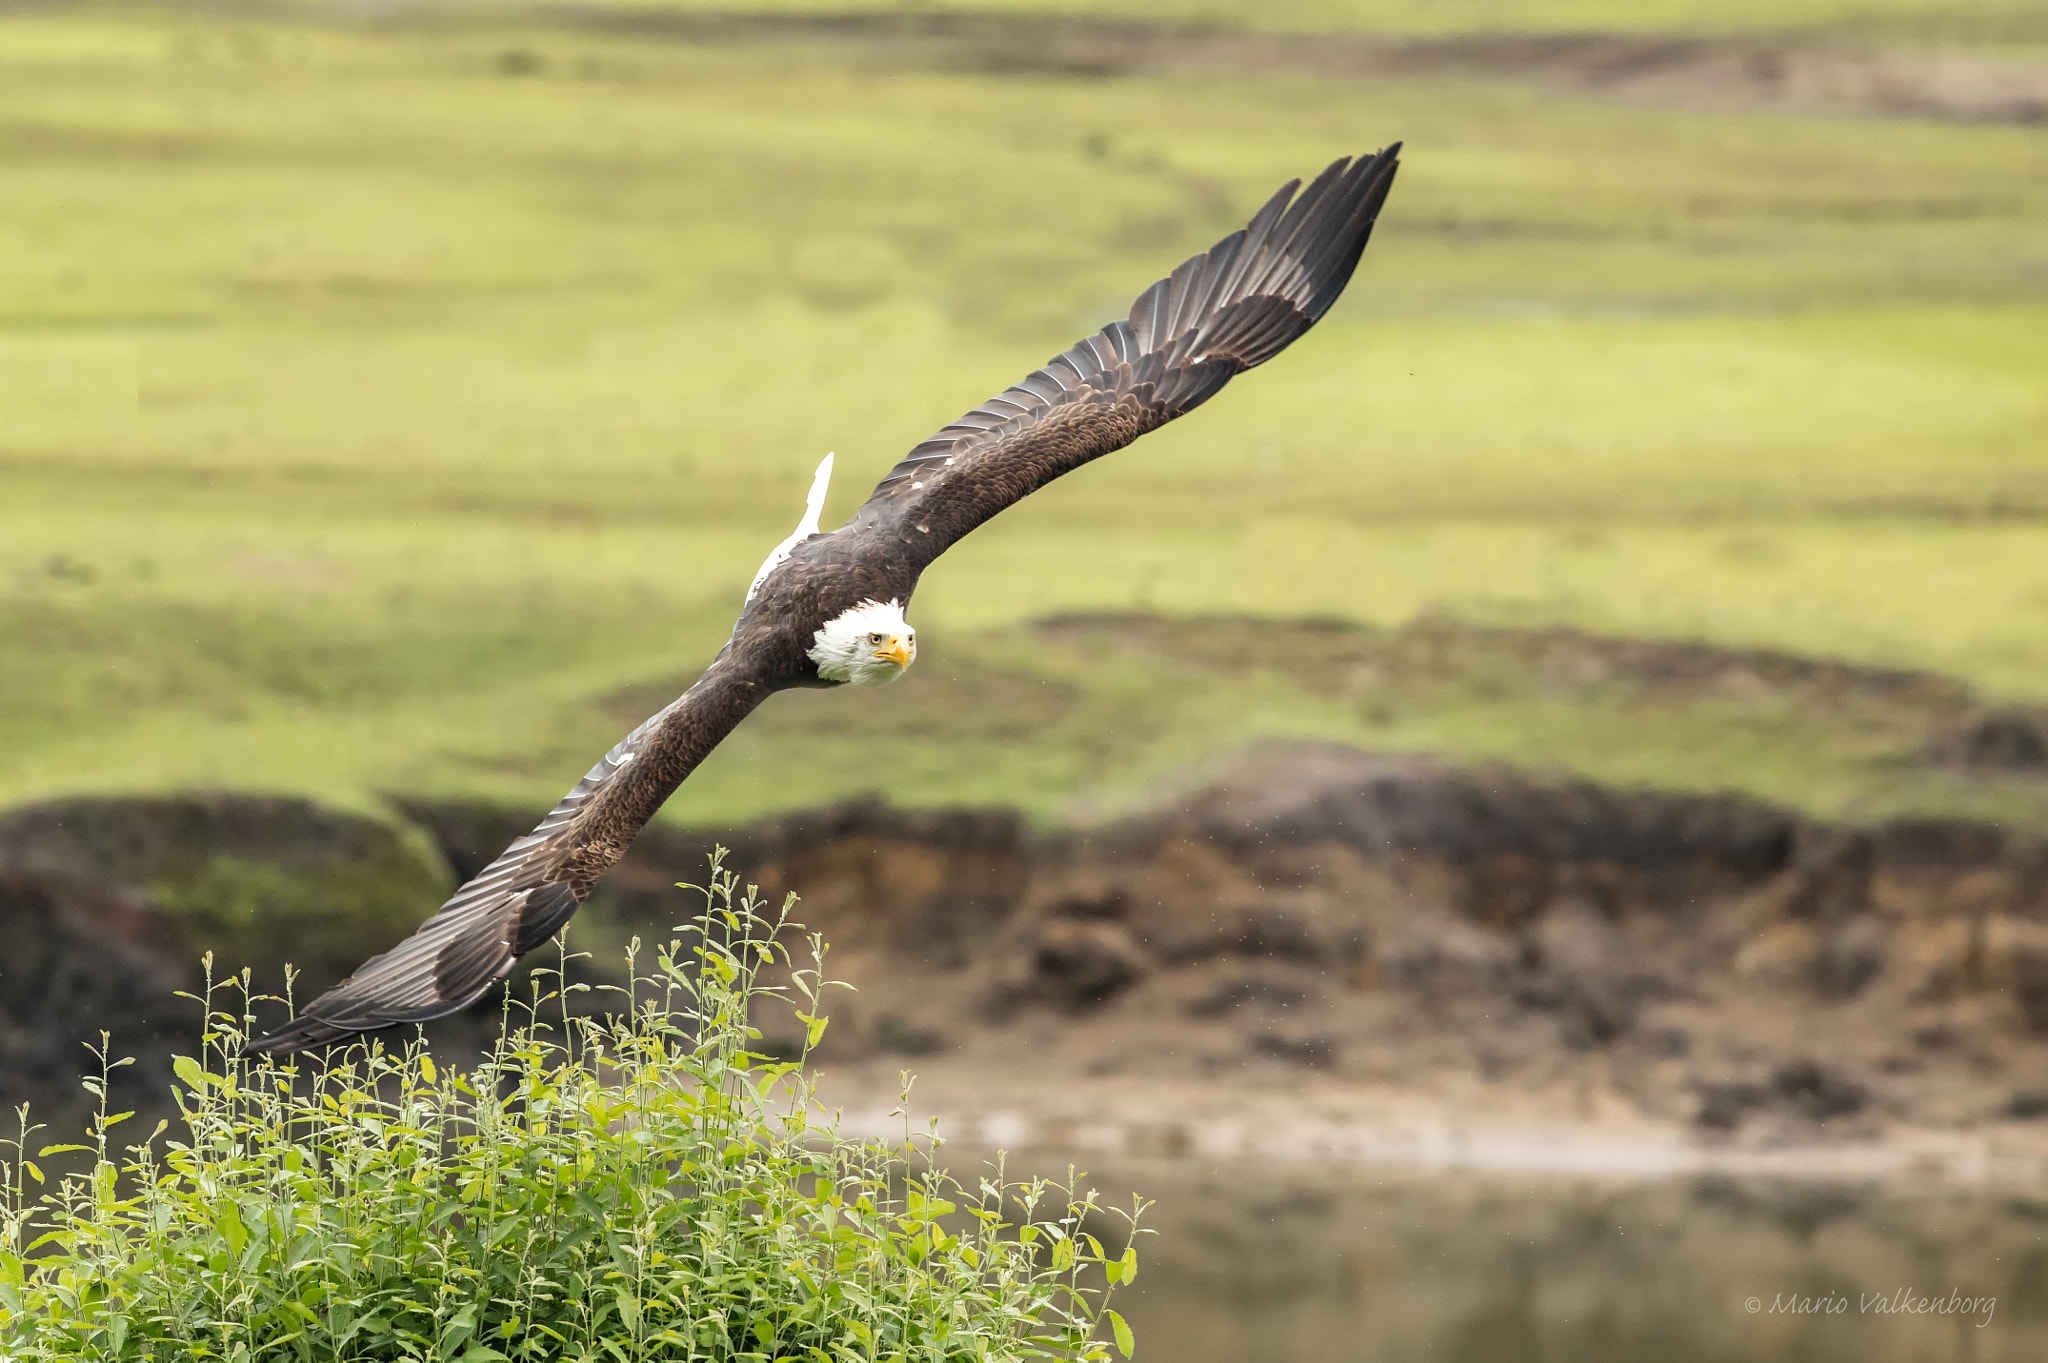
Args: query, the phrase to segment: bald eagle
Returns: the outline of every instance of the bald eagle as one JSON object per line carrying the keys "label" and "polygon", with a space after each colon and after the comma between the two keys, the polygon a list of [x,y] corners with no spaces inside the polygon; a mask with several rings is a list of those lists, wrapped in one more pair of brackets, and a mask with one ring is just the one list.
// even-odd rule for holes
{"label": "bald eagle", "polygon": [[1281,188],[1245,226],[1142,292],[1124,320],[1114,322],[918,445],[890,471],[847,524],[827,534],[818,528],[832,457],[819,467],[798,529],[772,551],[754,579],[729,640],[696,684],[617,743],[540,823],[453,895],[416,933],[313,1001],[296,1019],[249,1044],[254,1054],[288,1054],[394,1024],[422,1022],[464,1008],[510,972],[517,958],[552,939],[656,811],[718,743],[771,694],[792,688],[883,685],[901,675],[916,657],[916,634],[904,614],[923,571],[961,537],[1031,492],[1199,406],[1238,374],[1275,356],[1324,316],[1352,276],[1397,169],[1398,143],[1375,155],[1338,159],[1297,195],[1298,179]]}

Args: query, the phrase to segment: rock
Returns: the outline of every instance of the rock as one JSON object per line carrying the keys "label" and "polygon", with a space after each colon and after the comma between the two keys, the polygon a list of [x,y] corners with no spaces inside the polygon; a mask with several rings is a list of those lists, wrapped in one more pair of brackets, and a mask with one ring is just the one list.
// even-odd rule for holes
{"label": "rock", "polygon": [[1778,1067],[1765,1082],[1725,1081],[1702,1085],[1694,1121],[1704,1128],[1731,1132],[1751,1117],[1773,1109],[1784,1109],[1801,1119],[1819,1124],[1863,1111],[1871,1097],[1865,1087],[1839,1071],[1807,1058],[1797,1058]]}
{"label": "rock", "polygon": [[1549,908],[1527,938],[1529,965],[1535,977],[1516,992],[1518,1003],[1558,1014],[1560,1039],[1569,1050],[1585,1050],[1612,1042],[1632,1030],[1639,1014],[1641,996],[1654,986],[1634,972],[1615,928],[1582,896],[1567,896]]}
{"label": "rock", "polygon": [[1987,986],[2008,992],[2029,1029],[2037,1034],[2048,1034],[2048,924],[2002,915],[1987,919],[1981,929],[1979,953],[1982,980]]}
{"label": "rock", "polygon": [[1803,921],[1774,923],[1737,952],[1732,963],[1736,978],[1750,987],[1787,991],[1803,991],[1813,987],[1822,954],[1822,937],[1813,925]]}
{"label": "rock", "polygon": [[0,817],[0,867],[78,882],[132,887],[179,924],[193,956],[212,951],[220,978],[254,967],[259,990],[282,990],[282,963],[290,960],[301,972],[301,995],[326,988],[418,925],[446,896],[454,883],[431,845],[401,826],[327,809],[306,800],[286,797],[186,795],[161,797],[71,799],[17,809]]}
{"label": "rock", "polygon": [[1990,773],[2048,773],[2048,712],[2026,709],[1989,710],[1974,714],[1936,738],[1929,748],[1929,758],[1939,763]]}
{"label": "rock", "polygon": [[1863,1086],[1840,1072],[1803,1057],[1781,1067],[1772,1075],[1771,1088],[1773,1093],[1793,1106],[1803,1117],[1819,1122],[1859,1112],[1868,1104],[1869,1094]]}
{"label": "rock", "polygon": [[1192,1018],[1217,1018],[1248,1005],[1263,1005],[1284,1009],[1302,1003],[1308,995],[1303,988],[1285,981],[1255,976],[1240,976],[1219,983],[1217,987],[1200,997],[1183,1004],[1183,1011]]}
{"label": "rock", "polygon": [[135,1064],[112,1072],[109,1098],[118,1110],[136,1110],[151,1118],[167,1106],[173,1053],[198,1054],[203,1023],[200,1005],[176,995],[201,989],[196,962],[179,923],[134,888],[0,869],[0,1106],[32,1102],[41,1117],[79,1111],[88,1104],[79,1080],[101,1068],[94,1052],[106,1034],[108,1059],[135,1058]]}
{"label": "rock", "polygon": [[1519,990],[1515,998],[1524,1005],[1554,1012],[1559,1016],[1559,1039],[1569,1050],[1582,1051],[1608,1044],[1632,1031],[1640,1013],[1638,995],[1624,983],[1573,982],[1560,986],[1535,985]]}
{"label": "rock", "polygon": [[2048,1092],[2037,1090],[2022,1090],[2013,1093],[2006,1106],[2006,1116],[2020,1120],[2037,1120],[2048,1116]]}
{"label": "rock", "polygon": [[1900,960],[1907,975],[1906,996],[1917,1002],[1939,1002],[1978,985],[1981,972],[1978,924],[1965,917],[1945,917],[1932,920],[1909,921],[1897,930],[1894,956]]}
{"label": "rock", "polygon": [[1506,770],[1460,770],[1428,759],[1378,756],[1335,745],[1284,743],[1255,748],[1219,785],[1188,800],[1178,820],[1208,841],[1251,858],[1279,846],[1332,842],[1380,856],[1427,858],[1478,871],[1502,885],[1521,885],[1559,865],[1603,863],[1642,873],[1755,881],[1784,866],[1791,854],[1798,824],[1785,813],[1732,797],[1651,795],[1612,791],[1587,783]]}
{"label": "rock", "polygon": [[[1799,918],[1770,924],[1736,951],[1731,964],[1736,978],[1748,987],[1790,993],[1811,993],[1829,1000],[1846,1000],[1860,995],[1883,972],[1888,960],[1888,930],[1885,923],[1865,912],[1829,926]],[[1926,940],[1915,944],[1932,958],[1922,962],[1929,977],[1945,968],[1942,947],[1955,945]]]}
{"label": "rock", "polygon": [[1613,926],[1583,897],[1570,896],[1551,905],[1531,935],[1530,944],[1535,954],[1535,964],[1546,972],[1573,979],[1595,979],[1609,977],[1626,964],[1620,959],[1624,949]]}
{"label": "rock", "polygon": [[1797,917],[1827,921],[1865,912],[1870,907],[1877,848],[1868,835],[1856,830],[1801,825],[1794,836],[1791,861],[1797,887],[1787,910]]}
{"label": "rock", "polygon": [[1758,1085],[1735,1082],[1722,1082],[1702,1085],[1699,1105],[1694,1119],[1698,1125],[1713,1130],[1728,1131],[1737,1128],[1749,1112],[1767,1103],[1769,1099],[1768,1091]]}
{"label": "rock", "polygon": [[1903,819],[1882,825],[1866,833],[1878,871],[1895,875],[1929,871],[1948,877],[1999,867],[2012,851],[2014,840],[2006,830],[1990,825],[1957,820]]}
{"label": "rock", "polygon": [[876,1047],[884,1052],[911,1057],[935,1055],[946,1049],[945,1033],[938,1028],[919,1025],[892,1012],[884,1012],[876,1018],[873,1040]]}
{"label": "rock", "polygon": [[1030,958],[1029,992],[1037,998],[1071,1010],[1100,1004],[1133,984],[1147,973],[1148,963],[1124,927],[1114,924],[1055,920],[1039,928]]}
{"label": "rock", "polygon": [[1294,1037],[1270,1033],[1259,1033],[1250,1038],[1253,1051],[1293,1064],[1310,1068],[1330,1068],[1334,1063],[1338,1052],[1335,1038],[1323,1035]]}
{"label": "rock", "polygon": [[1458,915],[1441,910],[1434,913],[1416,912],[1389,926],[1378,939],[1371,962],[1371,981],[1433,997],[1495,994],[1518,973],[1519,951],[1500,934],[1487,932]]}
{"label": "rock", "polygon": [[1885,925],[1870,915],[1862,915],[1840,926],[1829,935],[1815,963],[1815,985],[1823,996],[1836,1000],[1853,998],[1860,994],[1883,972],[1887,959]]}

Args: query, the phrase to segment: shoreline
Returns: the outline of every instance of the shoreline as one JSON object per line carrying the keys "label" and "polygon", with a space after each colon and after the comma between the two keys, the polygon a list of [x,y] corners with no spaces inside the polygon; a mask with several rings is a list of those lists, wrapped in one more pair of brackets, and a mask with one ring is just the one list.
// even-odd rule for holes
{"label": "shoreline", "polygon": [[[960,1073],[951,1066],[934,1066],[917,1073],[908,1111],[912,1134],[934,1130],[947,1145],[1039,1156],[1051,1154],[1322,1166],[1334,1172],[1389,1168],[1421,1175],[1451,1172],[1559,1175],[1631,1182],[1714,1176],[1982,1190],[2048,1189],[2048,1133],[2001,1123],[1987,1130],[1943,1130],[1900,1123],[1836,1140],[1759,1142],[1707,1137],[1684,1125],[1647,1118],[1610,1095],[1595,1095],[1590,1115],[1574,1118],[1524,1094],[1499,1094],[1467,1104],[1411,1090],[1338,1084],[1305,1085],[1292,1092],[1226,1092],[1207,1085]],[[838,1110],[843,1134],[901,1139],[906,1127],[897,1083],[870,1067],[828,1073],[819,1087],[820,1102]]]}

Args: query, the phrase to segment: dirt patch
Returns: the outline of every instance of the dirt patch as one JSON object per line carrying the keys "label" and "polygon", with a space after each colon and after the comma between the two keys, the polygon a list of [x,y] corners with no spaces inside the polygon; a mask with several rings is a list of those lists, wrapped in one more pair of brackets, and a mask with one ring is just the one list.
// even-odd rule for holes
{"label": "dirt patch", "polygon": [[1624,686],[1655,697],[1787,701],[1808,706],[1871,700],[1910,706],[1929,717],[1953,722],[1976,714],[1977,704],[1969,689],[1949,676],[1913,670],[1878,668],[1761,649],[1734,648],[1704,643],[1604,636],[1566,628],[1518,630],[1427,617],[1399,630],[1378,631],[1346,621],[1284,620],[1245,616],[1170,617],[1134,613],[1057,616],[1034,626],[1049,639],[1096,648],[1137,648],[1225,672],[1253,671],[1284,658],[1286,671],[1314,689],[1333,694],[1359,693],[1385,683],[1532,685],[1553,694]]}
{"label": "dirt patch", "polygon": [[606,9],[580,6],[541,6],[536,12],[552,23],[700,43],[827,42],[870,60],[911,62],[988,73],[1046,74],[1102,79],[1153,70],[1294,71],[1365,80],[1451,77],[1510,80],[1578,93],[1683,107],[1765,109],[1790,113],[1925,118],[2028,124],[2048,123],[2048,65],[1948,53],[1873,52],[1805,38],[1641,36],[1618,34],[1480,34],[1405,40],[1329,35],[1254,34],[1225,28],[1149,24],[1065,16],[935,13],[774,15]]}
{"label": "dirt patch", "polygon": [[1134,613],[1061,616],[1033,626],[1050,644],[1099,657],[1125,653],[1223,677],[1275,672],[1314,693],[1345,699],[1371,727],[1384,727],[1400,716],[1506,703],[1563,704],[1610,722],[1626,716],[1687,716],[1694,735],[1776,724],[1825,749],[1873,793],[1942,767],[1968,778],[1969,788],[2033,791],[2048,772],[2048,707],[1988,704],[1958,680],[1940,674],[1698,642],[1619,638],[1565,628],[1509,629],[1427,617],[1396,630],[1378,630],[1349,622],[1225,616],[1173,617]]}

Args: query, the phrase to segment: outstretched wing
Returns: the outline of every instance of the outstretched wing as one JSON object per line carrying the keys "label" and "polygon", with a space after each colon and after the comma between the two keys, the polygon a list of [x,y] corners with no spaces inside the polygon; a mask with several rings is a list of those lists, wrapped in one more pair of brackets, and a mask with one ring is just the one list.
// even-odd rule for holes
{"label": "outstretched wing", "polygon": [[1374,156],[1339,159],[1295,198],[1299,180],[1284,186],[1249,223],[1138,296],[1127,319],[1113,323],[915,447],[883,480],[846,529],[892,536],[917,572],[991,516],[1058,477],[1197,407],[1239,373],[1270,359],[1317,322],[1336,300],[1356,267],[1398,166],[1399,143]]}
{"label": "outstretched wing", "polygon": [[544,943],[560,929],[653,814],[689,773],[765,696],[770,689],[745,675],[724,654],[696,685],[617,744],[531,832],[516,841],[441,907],[412,937],[370,961],[304,1009],[291,1023],[248,1044],[249,1053],[278,1055],[326,1045],[360,1032],[436,1018],[467,1006],[509,973],[518,957]]}
{"label": "outstretched wing", "polygon": [[[987,518],[1053,479],[1196,407],[1240,372],[1272,358],[1323,316],[1350,278],[1396,171],[1398,145],[1369,158],[1338,160],[1296,198],[1297,181],[1286,186],[1240,231],[1188,261],[1139,297],[1126,320],[1112,324],[918,446],[885,478],[847,527],[862,537],[877,531],[895,543],[879,557],[917,572]],[[286,1054],[385,1026],[439,1017],[469,1004],[510,971],[517,958],[552,937],[682,779],[773,689],[726,653],[687,694],[630,734],[535,828],[466,885],[411,937],[317,999],[294,1022],[250,1044],[251,1053]]]}

